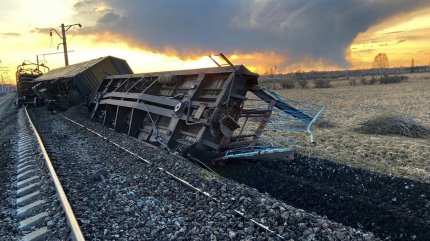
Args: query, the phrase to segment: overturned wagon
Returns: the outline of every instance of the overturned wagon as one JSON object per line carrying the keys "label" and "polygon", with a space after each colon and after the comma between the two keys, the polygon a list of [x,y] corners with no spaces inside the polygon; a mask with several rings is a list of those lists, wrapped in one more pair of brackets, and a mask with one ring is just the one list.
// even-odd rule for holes
{"label": "overturned wagon", "polygon": [[292,155],[291,140],[297,142],[296,138],[288,131],[300,131],[308,133],[312,142],[311,127],[324,109],[285,99],[269,89],[262,89],[258,84],[258,75],[250,71],[242,65],[234,66],[222,55],[229,65],[212,68],[138,74],[134,74],[125,60],[109,56],[53,70],[37,78],[34,89],[38,96],[48,101],[51,105],[64,108],[79,103],[87,104],[93,118],[108,127],[143,141],[153,143],[177,152],[197,154],[199,158],[209,158],[216,164],[222,164],[227,160],[238,158],[255,159],[287,159]]}
{"label": "overturned wagon", "polygon": [[65,108],[74,104],[84,102],[95,92],[102,81],[106,76],[118,74],[129,74],[133,73],[131,69],[125,60],[117,58],[111,56],[107,56],[91,60],[84,62],[63,67],[52,70],[34,80],[36,84],[34,87],[35,92],[40,98],[49,102],[51,106],[54,105],[58,107]]}
{"label": "overturned wagon", "polygon": [[[273,93],[258,86],[258,75],[251,72],[244,66],[229,66],[223,67],[141,74],[110,75],[103,79],[89,107],[92,113],[92,117],[108,127],[136,138],[140,140],[157,144],[181,152],[188,152],[199,153],[214,160],[215,164],[221,164],[227,160],[235,158],[284,159],[289,157],[292,152],[291,148],[262,141],[266,126],[273,124],[281,124],[289,118],[295,119],[297,126],[310,133],[310,128],[323,109],[315,111],[300,110],[292,106],[285,100]],[[274,112],[278,112],[276,120],[272,118]],[[249,99],[248,94],[252,94],[254,99]]]}

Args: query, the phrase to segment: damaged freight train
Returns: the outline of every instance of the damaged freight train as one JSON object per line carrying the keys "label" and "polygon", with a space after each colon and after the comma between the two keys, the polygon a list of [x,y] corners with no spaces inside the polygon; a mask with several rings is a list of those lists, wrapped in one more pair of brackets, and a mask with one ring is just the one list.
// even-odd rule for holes
{"label": "damaged freight train", "polygon": [[[205,157],[210,156],[214,164],[221,165],[230,159],[238,158],[257,159],[286,159],[291,157],[293,149],[285,144],[278,145],[266,140],[268,130],[278,131],[282,129],[301,130],[310,134],[312,125],[324,109],[316,108],[299,109],[275,93],[260,87],[258,83],[258,75],[241,65],[235,66],[228,62],[229,66],[220,66],[212,68],[138,74],[125,73],[107,68],[95,68],[96,64],[86,65],[85,69],[73,72],[74,76],[81,76],[73,87],[79,89],[79,93],[87,93],[94,92],[88,106],[92,118],[108,127],[143,141],[152,143],[182,153],[205,153]],[[53,101],[57,98],[63,102],[67,99],[74,99],[66,93],[60,98],[54,94],[46,95],[57,91],[48,89],[64,77],[56,75],[56,80],[41,83],[35,90],[42,95],[41,91]],[[99,72],[107,73],[101,78],[87,80],[89,75],[80,73],[86,71],[96,75],[103,76]],[[87,82],[99,82],[97,90],[87,89]],[[69,95],[75,90],[69,87]],[[49,73],[44,76],[45,82]]]}
{"label": "damaged freight train", "polygon": [[37,95],[48,103],[49,108],[55,108],[66,109],[72,105],[80,103],[87,103],[89,98],[97,89],[104,77],[117,74],[129,74],[133,73],[127,62],[125,60],[117,58],[111,56],[107,56],[72,65],[54,69],[34,80],[35,84],[33,88]]}

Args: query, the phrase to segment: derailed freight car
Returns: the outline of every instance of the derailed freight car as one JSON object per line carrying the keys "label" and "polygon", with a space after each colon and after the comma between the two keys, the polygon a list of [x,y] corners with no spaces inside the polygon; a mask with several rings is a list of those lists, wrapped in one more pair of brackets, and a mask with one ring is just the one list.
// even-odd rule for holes
{"label": "derailed freight car", "polygon": [[[256,159],[290,159],[294,149],[283,141],[276,143],[279,139],[289,138],[289,133],[278,133],[287,129],[304,131],[311,135],[311,126],[324,110],[317,108],[297,108],[297,103],[288,100],[267,89],[261,88],[258,84],[258,75],[248,70],[245,66],[232,64],[210,68],[138,74],[133,74],[127,63],[123,60],[112,57],[105,57],[51,71],[38,79],[40,83],[35,88],[37,93],[54,104],[68,106],[85,102],[90,110],[92,118],[108,127],[143,141],[152,143],[183,154],[190,153],[199,154],[204,153],[201,157],[211,159],[214,164],[223,164],[228,160],[237,158]],[[277,132],[276,141],[267,133]]]}
{"label": "derailed freight car", "polygon": [[68,66],[52,70],[45,74],[35,79],[35,83],[34,90],[37,95],[49,103],[50,107],[55,107],[64,109],[72,105],[80,103],[86,103],[91,95],[96,91],[101,82],[106,76],[120,74],[132,74],[133,72],[126,61],[122,59],[110,56],[107,56]]}
{"label": "derailed freight car", "polygon": [[[181,153],[192,152],[196,154],[205,153],[199,157],[212,159],[214,164],[222,164],[227,160],[236,158],[259,159],[290,159],[293,152],[292,148],[283,146],[275,146],[270,143],[262,141],[266,126],[272,123],[283,124],[286,120],[285,116],[293,117],[308,131],[322,110],[318,114],[300,110],[292,106],[275,94],[258,86],[258,75],[250,71],[243,65],[233,66],[211,68],[128,75],[119,75],[107,76],[103,81],[98,89],[94,99],[90,104],[90,109],[93,117],[104,125],[117,131],[122,132],[145,142],[150,142]],[[276,111],[280,112],[277,120],[273,119],[272,114]],[[248,105],[249,101],[258,101],[257,105]],[[254,96],[252,100],[246,95],[250,92]]]}

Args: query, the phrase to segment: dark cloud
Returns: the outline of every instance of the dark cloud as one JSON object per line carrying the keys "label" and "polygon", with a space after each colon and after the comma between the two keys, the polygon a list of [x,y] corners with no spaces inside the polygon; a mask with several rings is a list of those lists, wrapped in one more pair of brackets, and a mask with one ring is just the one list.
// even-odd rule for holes
{"label": "dark cloud", "polygon": [[111,8],[101,7],[101,5],[105,5],[104,0],[81,0],[73,5],[73,7],[74,11],[78,13],[80,15],[76,17],[83,18],[81,17],[88,18],[86,17],[92,18],[96,17],[100,15],[100,13],[103,13],[111,11]]}
{"label": "dark cloud", "polygon": [[106,12],[102,17],[97,20],[97,24],[105,25],[108,24],[114,24],[120,19],[120,15],[112,11],[108,11],[110,12]]}
{"label": "dark cloud", "polygon": [[[107,31],[123,35],[145,45],[160,51],[167,48],[172,48],[183,54],[191,53],[196,50],[216,50],[228,53],[235,51],[245,52],[270,51],[289,57],[292,61],[308,57],[325,60],[329,63],[341,65],[346,65],[345,52],[358,33],[364,32],[370,27],[392,16],[430,6],[430,2],[426,0],[341,0],[314,0],[310,1],[296,0],[183,0],[165,0],[161,1],[145,0],[138,1],[128,0],[101,0],[97,2],[109,6],[109,11],[100,16],[95,27],[89,30],[95,32]],[[94,1],[82,1],[89,2],[94,5]]]}

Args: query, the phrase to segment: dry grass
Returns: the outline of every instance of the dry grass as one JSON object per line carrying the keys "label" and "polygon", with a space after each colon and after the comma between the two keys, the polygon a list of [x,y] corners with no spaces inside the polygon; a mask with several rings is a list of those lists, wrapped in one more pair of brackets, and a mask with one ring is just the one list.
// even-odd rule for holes
{"label": "dry grass", "polygon": [[358,131],[365,134],[388,135],[396,135],[408,137],[423,138],[428,137],[430,133],[429,129],[416,122],[412,117],[408,116],[382,115],[370,120],[365,121],[357,130]]}
{"label": "dry grass", "polygon": [[[413,138],[404,136],[386,135],[380,133],[368,134],[355,131],[364,123],[368,123],[379,116],[402,116],[402,114],[413,117],[415,124],[428,129],[430,125],[430,80],[424,79],[428,74],[410,74],[408,82],[392,85],[367,85],[349,86],[348,82],[335,84],[335,88],[327,89],[303,89],[279,90],[280,93],[290,99],[317,103],[328,107],[324,115],[323,126],[315,128],[314,135],[319,143],[315,146],[308,144],[303,147],[297,147],[298,151],[306,155],[322,158],[349,165],[374,171],[401,176],[416,180],[430,182],[430,137],[420,138]],[[324,123],[330,123],[330,128],[325,128]]]}

